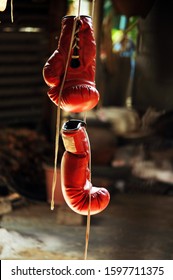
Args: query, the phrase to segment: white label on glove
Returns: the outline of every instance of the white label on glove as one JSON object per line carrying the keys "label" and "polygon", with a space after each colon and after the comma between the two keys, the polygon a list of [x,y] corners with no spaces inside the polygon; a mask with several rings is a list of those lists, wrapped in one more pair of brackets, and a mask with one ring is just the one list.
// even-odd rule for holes
{"label": "white label on glove", "polygon": [[63,135],[63,140],[66,151],[68,151],[72,153],[76,153],[77,152],[74,139],[73,137],[69,137],[68,135],[68,137],[65,135]]}

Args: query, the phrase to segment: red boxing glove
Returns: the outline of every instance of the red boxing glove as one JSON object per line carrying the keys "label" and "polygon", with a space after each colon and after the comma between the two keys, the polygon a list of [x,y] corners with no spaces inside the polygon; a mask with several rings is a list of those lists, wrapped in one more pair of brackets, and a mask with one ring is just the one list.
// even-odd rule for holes
{"label": "red boxing glove", "polygon": [[69,207],[75,212],[84,215],[88,215],[89,199],[89,192],[91,195],[90,215],[96,214],[100,212],[106,208],[110,200],[110,196],[108,191],[104,188],[93,187],[90,181],[90,171],[88,166],[90,157],[90,149],[88,136],[85,127],[85,123],[79,120],[70,120],[63,125],[62,130],[62,136],[64,144],[66,150],[62,158],[61,167],[61,172],[62,192],[65,200]]}
{"label": "red boxing glove", "polygon": [[65,71],[73,29],[74,21],[76,21],[76,26],[69,64],[67,70],[66,77],[61,96],[60,106],[64,111],[77,113],[89,110],[95,107],[99,100],[99,94],[95,86],[95,69],[96,47],[91,17],[87,16],[80,16],[80,20],[73,16],[65,16],[62,20],[62,27],[57,49],[47,61],[43,69],[43,76],[45,81],[51,88],[48,93],[48,95],[53,102],[58,106],[59,94]]}

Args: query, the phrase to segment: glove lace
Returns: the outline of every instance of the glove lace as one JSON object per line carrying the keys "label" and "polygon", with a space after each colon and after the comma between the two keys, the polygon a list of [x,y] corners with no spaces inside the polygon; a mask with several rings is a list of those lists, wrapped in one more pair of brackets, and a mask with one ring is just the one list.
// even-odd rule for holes
{"label": "glove lace", "polygon": [[76,28],[74,36],[74,38],[72,46],[72,53],[70,66],[73,68],[76,68],[80,66],[79,53],[79,48],[80,50],[79,43],[80,42],[79,33],[81,25],[81,21],[79,19],[76,24]]}

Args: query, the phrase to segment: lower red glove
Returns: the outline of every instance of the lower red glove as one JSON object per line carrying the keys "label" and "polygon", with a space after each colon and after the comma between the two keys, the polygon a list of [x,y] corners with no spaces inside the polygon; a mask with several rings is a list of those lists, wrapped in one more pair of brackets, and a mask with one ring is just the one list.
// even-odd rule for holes
{"label": "lower red glove", "polygon": [[91,194],[91,202],[90,213],[91,215],[96,214],[100,212],[106,208],[110,200],[110,196],[108,191],[104,188],[93,187],[90,181],[90,173],[89,166],[90,152],[89,141],[87,133],[85,127],[85,123],[79,120],[70,120],[63,125],[62,130],[62,136],[64,144],[66,150],[63,156],[61,164],[61,171],[62,191],[66,202],[71,209],[77,213],[84,215],[88,215],[89,199],[89,194]]}

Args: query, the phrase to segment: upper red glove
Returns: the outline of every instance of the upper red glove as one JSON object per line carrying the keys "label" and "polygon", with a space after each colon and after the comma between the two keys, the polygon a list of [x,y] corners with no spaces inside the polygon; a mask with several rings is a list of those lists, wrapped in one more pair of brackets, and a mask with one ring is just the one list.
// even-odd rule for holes
{"label": "upper red glove", "polygon": [[91,204],[90,213],[91,215],[96,214],[100,212],[106,208],[110,200],[110,196],[108,191],[104,188],[93,187],[90,181],[90,171],[88,166],[90,157],[89,140],[86,131],[84,122],[77,120],[70,120],[63,125],[62,130],[62,136],[64,144],[66,150],[63,156],[61,166],[61,173],[62,191],[65,200],[71,209],[77,213],[84,215],[88,215],[89,197],[89,193],[91,193]]}
{"label": "upper red glove", "polygon": [[[96,106],[99,100],[99,94],[95,86],[95,69],[96,47],[91,17],[87,16],[81,16],[77,20],[74,39],[69,63],[66,78],[61,97],[60,107],[67,112],[72,112],[76,113],[89,110]],[[64,74],[68,56],[69,49],[72,33],[74,21],[76,18],[73,16],[65,16],[62,20],[62,27],[57,49],[47,61],[43,69],[43,76],[45,81],[51,88],[48,93],[48,95],[53,102],[58,106],[59,93]]]}

